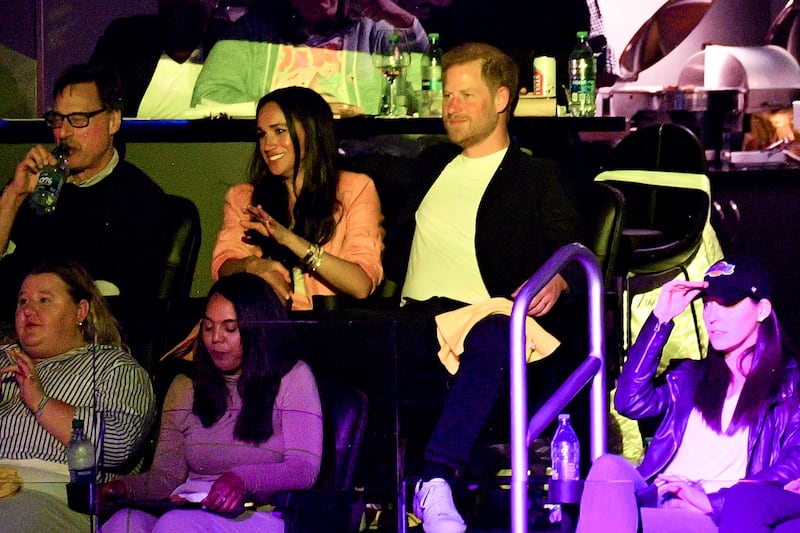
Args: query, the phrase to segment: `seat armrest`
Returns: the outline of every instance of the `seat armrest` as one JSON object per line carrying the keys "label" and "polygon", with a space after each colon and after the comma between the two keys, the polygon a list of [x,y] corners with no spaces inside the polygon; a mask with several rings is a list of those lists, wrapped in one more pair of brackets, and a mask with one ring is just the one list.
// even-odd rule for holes
{"label": "seat armrest", "polygon": [[304,490],[283,491],[275,494],[271,497],[271,502],[284,521],[284,533],[347,533],[353,531],[357,531],[363,511],[363,504],[353,506],[354,492],[349,490],[323,489],[312,488]]}

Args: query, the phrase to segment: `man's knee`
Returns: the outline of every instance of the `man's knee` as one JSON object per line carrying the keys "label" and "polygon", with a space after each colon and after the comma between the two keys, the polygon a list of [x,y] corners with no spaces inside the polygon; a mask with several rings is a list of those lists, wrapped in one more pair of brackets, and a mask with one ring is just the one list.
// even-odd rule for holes
{"label": "man's knee", "polygon": [[478,354],[474,356],[483,359],[495,359],[506,364],[508,363],[508,353],[510,340],[509,331],[509,318],[501,315],[492,315],[482,320],[475,325],[466,336],[464,344],[465,349],[465,353]]}

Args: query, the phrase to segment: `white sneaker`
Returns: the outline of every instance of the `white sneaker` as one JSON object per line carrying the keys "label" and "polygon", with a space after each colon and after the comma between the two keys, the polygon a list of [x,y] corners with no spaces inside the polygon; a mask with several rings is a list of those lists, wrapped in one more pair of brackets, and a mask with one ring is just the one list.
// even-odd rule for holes
{"label": "white sneaker", "polygon": [[467,526],[456,508],[453,500],[451,488],[443,478],[434,478],[427,482],[418,482],[416,486],[413,504],[414,513],[423,523],[423,530],[427,533],[464,533]]}

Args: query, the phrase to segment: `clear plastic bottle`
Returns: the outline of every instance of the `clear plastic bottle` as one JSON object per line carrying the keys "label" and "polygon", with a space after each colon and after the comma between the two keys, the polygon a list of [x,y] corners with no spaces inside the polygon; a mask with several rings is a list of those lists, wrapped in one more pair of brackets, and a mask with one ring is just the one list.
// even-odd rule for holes
{"label": "clear plastic bottle", "polygon": [[69,148],[64,144],[59,144],[54,148],[53,153],[57,161],[56,165],[48,166],[42,169],[39,175],[37,183],[33,192],[30,197],[29,201],[31,206],[37,213],[42,214],[51,213],[55,211],[57,202],[64,183],[69,175],[69,166],[67,158],[69,154]]}
{"label": "clear plastic bottle", "polygon": [[571,52],[569,58],[569,74],[570,80],[569,111],[571,116],[594,116],[596,108],[596,60],[588,41],[588,32],[580,31],[576,34],[578,42]]}
{"label": "clear plastic bottle", "polygon": [[421,59],[421,84],[423,105],[424,109],[422,114],[429,116],[442,116],[442,50],[440,45],[438,33],[431,33],[428,35],[429,43],[427,50]]}
{"label": "clear plastic bottle", "polygon": [[66,451],[67,461],[71,483],[91,484],[96,480],[95,472],[96,468],[95,454],[95,450],[94,446],[84,433],[84,424],[82,419],[73,419],[72,424],[72,435]]}
{"label": "clear plastic bottle", "polygon": [[580,478],[580,445],[577,436],[570,423],[570,414],[560,414],[558,417],[558,426],[551,443],[551,449],[552,471],[551,476],[552,480],[576,480]]}

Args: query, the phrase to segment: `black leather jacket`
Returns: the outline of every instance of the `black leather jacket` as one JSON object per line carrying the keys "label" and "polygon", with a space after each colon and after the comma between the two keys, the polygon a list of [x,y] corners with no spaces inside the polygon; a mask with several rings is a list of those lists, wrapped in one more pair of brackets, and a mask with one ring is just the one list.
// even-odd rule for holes
{"label": "black leather jacket", "polygon": [[[638,468],[643,478],[650,480],[665,469],[674,456],[681,442],[692,409],[695,390],[703,372],[704,361],[682,360],[667,371],[665,380],[654,379],[664,347],[674,326],[673,322],[661,323],[651,314],[629,351],[628,358],[619,377],[615,399],[615,407],[619,413],[633,419],[652,417],[663,417],[641,464]],[[756,480],[778,482],[782,485],[790,480],[800,477],[800,404],[797,397],[798,369],[793,360],[788,366],[785,380],[780,393],[763,411],[757,422],[750,427],[748,441],[748,460],[746,478]],[[725,490],[708,495],[716,518],[723,504]]]}

